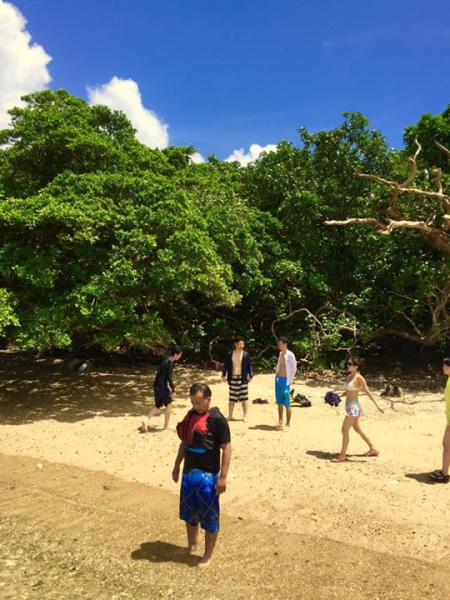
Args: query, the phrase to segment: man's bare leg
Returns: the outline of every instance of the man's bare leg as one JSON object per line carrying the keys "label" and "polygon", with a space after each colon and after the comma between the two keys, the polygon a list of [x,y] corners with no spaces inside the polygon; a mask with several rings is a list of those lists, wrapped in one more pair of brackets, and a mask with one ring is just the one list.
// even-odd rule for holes
{"label": "man's bare leg", "polygon": [[186,523],[187,543],[187,547],[180,548],[175,551],[175,555],[187,555],[185,554],[193,555],[197,552],[197,545],[199,528],[199,524],[193,526]]}
{"label": "man's bare leg", "polygon": [[[150,410],[147,416],[148,421],[154,416],[158,414],[160,414],[160,409],[155,406],[153,406]],[[143,421],[142,420],[142,424],[139,430],[143,433],[149,432],[148,431],[148,425]]]}
{"label": "man's bare leg", "polygon": [[229,412],[228,421],[229,421],[233,420],[233,416],[235,404],[234,402],[229,402],[228,404]]}
{"label": "man's bare leg", "polygon": [[186,524],[186,528],[188,544],[188,550],[189,554],[195,554],[197,547],[198,540],[199,524],[193,526],[187,523]]}
{"label": "man's bare leg", "polygon": [[209,566],[218,535],[218,532],[211,532],[205,531],[205,551],[203,557],[198,564],[199,567],[204,567]]}
{"label": "man's bare leg", "polygon": [[286,407],[286,427],[288,430],[290,426],[291,416],[292,411],[291,407]]}
{"label": "man's bare leg", "polygon": [[283,407],[282,403],[277,405],[278,409],[278,424],[274,427],[277,429],[282,429],[283,427]]}
{"label": "man's bare leg", "polygon": [[244,422],[247,422],[248,406],[248,401],[242,401],[243,417]]}
{"label": "man's bare leg", "polygon": [[169,430],[169,424],[170,418],[173,412],[173,409],[171,401],[166,407],[165,409],[164,424],[164,430]]}

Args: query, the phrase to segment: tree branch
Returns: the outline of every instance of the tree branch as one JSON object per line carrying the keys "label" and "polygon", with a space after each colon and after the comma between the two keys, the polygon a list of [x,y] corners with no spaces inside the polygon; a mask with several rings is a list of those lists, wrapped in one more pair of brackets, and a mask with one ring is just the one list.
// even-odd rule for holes
{"label": "tree branch", "polygon": [[450,150],[449,150],[438,142],[436,141],[435,140],[435,145],[443,152],[448,156],[450,157]]}
{"label": "tree branch", "polygon": [[349,218],[345,220],[335,220],[325,221],[325,225],[330,226],[343,226],[357,224],[367,224],[374,225],[380,229],[384,230],[388,229],[386,225],[374,218],[366,217],[368,218]]}

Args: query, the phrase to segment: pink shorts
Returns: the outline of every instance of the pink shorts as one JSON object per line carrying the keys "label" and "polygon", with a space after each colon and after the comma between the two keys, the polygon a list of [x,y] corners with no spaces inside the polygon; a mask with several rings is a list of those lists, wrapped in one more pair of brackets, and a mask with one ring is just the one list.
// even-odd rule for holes
{"label": "pink shorts", "polygon": [[358,400],[355,401],[347,402],[345,403],[345,407],[346,415],[350,417],[360,417],[364,415],[362,408]]}

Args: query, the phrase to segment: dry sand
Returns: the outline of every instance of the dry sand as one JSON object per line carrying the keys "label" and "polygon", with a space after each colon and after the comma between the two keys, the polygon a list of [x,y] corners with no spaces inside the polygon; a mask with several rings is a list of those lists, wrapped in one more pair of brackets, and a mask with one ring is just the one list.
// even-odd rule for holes
{"label": "dry sand", "polygon": [[[361,425],[380,452],[379,458],[362,457],[367,448],[355,433],[351,434],[348,463],[332,464],[328,459],[340,449],[343,409],[336,411],[323,403],[325,391],[343,389],[339,380],[297,379],[294,389],[312,400],[311,408],[294,408],[290,432],[275,432],[276,413],[272,375],[257,375],[250,386],[250,398],[268,398],[270,405],[250,405],[249,420],[231,422],[233,454],[227,492],[222,497],[223,525],[209,577],[196,575],[191,563],[174,558],[174,549],[184,544],[183,525],[177,519],[177,487],[170,478],[178,441],[175,432],[162,432],[163,416],[154,418],[152,432],[139,435],[137,428],[148,405],[153,373],[149,368],[99,367],[88,377],[72,374],[64,361],[36,360],[18,355],[1,354],[1,374],[0,477],[4,567],[0,581],[0,598],[123,598],[298,598],[446,598],[450,593],[445,572],[450,559],[450,527],[447,517],[450,485],[429,485],[425,473],[440,466],[441,440],[444,427],[443,378],[438,371],[403,385],[404,398],[379,400],[386,413],[380,415],[367,397],[361,397],[366,414]],[[193,380],[206,381],[213,389],[213,404],[227,414],[227,385],[220,381],[219,373],[180,366],[175,370],[178,387],[173,426],[189,409],[188,389]],[[367,377],[372,391],[378,395],[384,387],[384,379]],[[26,576],[16,574],[27,563]],[[239,405],[234,415],[241,420]]]}

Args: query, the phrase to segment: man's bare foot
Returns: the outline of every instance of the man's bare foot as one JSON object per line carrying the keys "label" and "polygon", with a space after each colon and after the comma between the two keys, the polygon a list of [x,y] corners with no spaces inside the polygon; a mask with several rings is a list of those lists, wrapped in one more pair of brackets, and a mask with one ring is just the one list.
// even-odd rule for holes
{"label": "man's bare foot", "polygon": [[197,565],[197,566],[202,568],[209,567],[211,563],[211,559],[206,559],[203,557],[199,562]]}
{"label": "man's bare foot", "polygon": [[196,554],[197,552],[197,547],[195,546],[190,548],[187,547],[179,548],[173,553],[178,556],[188,556],[186,555],[192,556]]}
{"label": "man's bare foot", "polygon": [[233,421],[237,420],[233,417],[228,417],[227,421],[228,420],[229,421]]}
{"label": "man's bare foot", "polygon": [[281,423],[277,423],[274,427],[274,429],[279,430],[283,430],[283,424]]}
{"label": "man's bare foot", "polygon": [[290,430],[290,426],[286,425],[283,429],[283,432],[289,432]]}
{"label": "man's bare foot", "polygon": [[148,431],[148,426],[144,423],[146,422],[142,422],[141,426],[138,428],[139,432],[143,433],[147,433]]}
{"label": "man's bare foot", "polygon": [[175,430],[171,427],[167,427],[163,428],[163,431],[171,431]]}
{"label": "man's bare foot", "polygon": [[245,415],[243,418],[243,422],[246,423],[248,422],[248,417]]}

